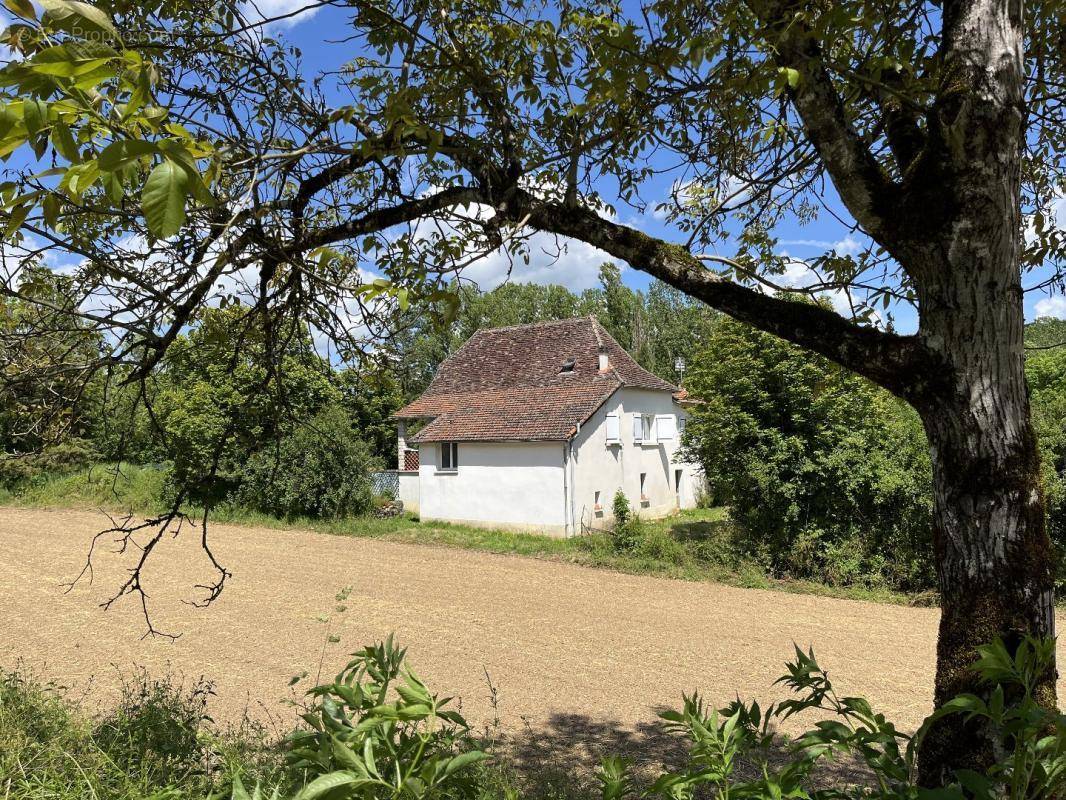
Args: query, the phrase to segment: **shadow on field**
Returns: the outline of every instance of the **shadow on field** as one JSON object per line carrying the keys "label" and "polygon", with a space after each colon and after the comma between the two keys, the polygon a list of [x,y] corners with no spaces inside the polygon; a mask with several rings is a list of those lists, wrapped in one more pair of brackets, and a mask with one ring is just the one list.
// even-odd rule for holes
{"label": "shadow on field", "polygon": [[[684,766],[689,743],[683,735],[668,731],[662,723],[640,723],[633,727],[614,721],[597,720],[582,714],[555,714],[545,723],[535,728],[527,722],[523,730],[506,738],[505,749],[511,754],[516,772],[535,783],[563,782],[571,792],[578,787],[598,794],[596,773],[604,756],[617,755],[631,759],[634,780],[640,785],[648,786],[665,770],[678,770]],[[866,774],[864,766],[853,762],[827,762],[817,771],[817,782],[820,788],[850,784],[861,781]],[[734,779],[754,779],[762,772],[756,765],[740,762]],[[770,756],[772,764],[783,766],[788,755],[783,740]]]}

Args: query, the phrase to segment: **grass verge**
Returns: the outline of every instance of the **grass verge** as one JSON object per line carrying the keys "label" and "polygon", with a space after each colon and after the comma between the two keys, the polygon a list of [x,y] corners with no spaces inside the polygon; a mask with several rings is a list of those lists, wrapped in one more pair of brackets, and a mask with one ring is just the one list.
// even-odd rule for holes
{"label": "grass verge", "polygon": [[[10,671],[0,667],[0,798],[7,800],[226,800],[249,796],[232,790],[234,775],[247,787],[265,786],[264,800],[276,786],[279,798],[298,798],[309,779],[306,771],[294,767],[286,757],[286,733],[303,726],[294,707],[289,730],[271,730],[246,716],[239,724],[224,726],[213,721],[207,712],[212,686],[202,680],[190,683],[173,675],[151,676],[142,671],[122,683],[118,701],[101,713],[89,714],[68,689],[54,682],[45,683],[21,667]],[[578,775],[545,765],[529,769],[501,740],[473,741],[494,755],[492,761],[478,766],[472,775],[473,789],[463,795],[470,800],[576,800],[594,795],[596,785],[591,773]],[[388,796],[380,792],[369,792],[361,796],[373,799]]]}
{"label": "grass verge", "polygon": [[[832,586],[816,582],[769,577],[761,565],[736,553],[727,508],[686,510],[665,519],[643,522],[639,545],[620,552],[606,533],[560,539],[440,522],[421,522],[410,517],[383,519],[360,517],[326,521],[305,518],[283,519],[228,505],[214,509],[211,519],[218,523],[278,529],[301,529],[330,534],[473,550],[568,562],[592,567],[694,581],[710,581],[739,587],[765,589],[886,603],[910,605],[926,600],[878,586]],[[13,491],[0,491],[0,505],[41,508],[97,508],[151,514],[163,510],[159,500],[164,474],[160,467],[128,464],[94,466],[64,474],[47,475]],[[201,511],[193,508],[186,511],[195,516]]]}

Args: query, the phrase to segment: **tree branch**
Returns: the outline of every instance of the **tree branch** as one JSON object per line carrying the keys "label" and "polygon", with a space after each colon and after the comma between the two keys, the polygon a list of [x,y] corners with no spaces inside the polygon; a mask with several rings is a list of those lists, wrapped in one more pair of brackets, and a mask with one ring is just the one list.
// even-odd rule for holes
{"label": "tree branch", "polygon": [[918,399],[937,375],[933,357],[914,336],[902,336],[858,325],[819,305],[774,297],[726,279],[702,265],[701,259],[681,246],[652,237],[636,229],[608,221],[585,207],[573,208],[543,201],[522,190],[516,190],[500,212],[511,220],[528,217],[529,226],[586,242],[731,316],[815,352],[866,377],[907,400]]}
{"label": "tree branch", "polygon": [[451,207],[485,201],[483,194],[473,187],[458,186],[444,189],[429,196],[370,211],[360,217],[332,226],[310,231],[286,250],[286,256],[346,240],[355,236],[381,231],[393,226],[416,220]]}
{"label": "tree branch", "polygon": [[877,241],[892,252],[894,242],[883,236],[896,193],[895,186],[848,120],[843,103],[826,68],[820,46],[802,17],[806,5],[782,0],[748,0],[748,5],[766,28],[764,36],[775,52],[775,60],[780,66],[797,71],[798,77],[789,93],[807,134],[823,161],[843,202],[859,224]]}

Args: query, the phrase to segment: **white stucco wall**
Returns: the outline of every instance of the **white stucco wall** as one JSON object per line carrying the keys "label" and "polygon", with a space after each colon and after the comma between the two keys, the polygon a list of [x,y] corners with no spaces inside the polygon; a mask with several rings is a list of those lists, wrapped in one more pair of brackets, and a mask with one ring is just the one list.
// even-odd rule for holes
{"label": "white stucco wall", "polygon": [[515,530],[564,535],[566,530],[563,476],[563,442],[459,442],[458,470],[447,472],[440,469],[440,444],[430,443],[420,445],[419,494],[420,515],[423,520],[441,520]]}
{"label": "white stucco wall", "polygon": [[414,471],[400,471],[398,474],[398,495],[397,499],[403,502],[405,512],[420,513],[419,473]]}
{"label": "white stucco wall", "polygon": [[[679,461],[681,419],[689,415],[677,405],[669,393],[629,388],[623,388],[614,393],[602,407],[584,424],[574,440],[572,473],[574,490],[573,505],[574,524],[571,529],[580,532],[582,526],[603,527],[612,521],[612,502],[616,490],[621,487],[629,499],[631,508],[645,518],[662,517],[680,508],[694,508],[703,480],[699,467]],[[659,439],[656,430],[654,439],[643,443],[633,440],[633,414],[650,414],[656,417],[672,416],[676,419],[672,439]],[[609,414],[617,414],[619,421],[619,443],[608,445],[606,419]],[[645,473],[645,500],[641,501],[640,474]],[[681,473],[679,492],[675,488],[678,469]],[[595,510],[597,491],[601,510]]]}

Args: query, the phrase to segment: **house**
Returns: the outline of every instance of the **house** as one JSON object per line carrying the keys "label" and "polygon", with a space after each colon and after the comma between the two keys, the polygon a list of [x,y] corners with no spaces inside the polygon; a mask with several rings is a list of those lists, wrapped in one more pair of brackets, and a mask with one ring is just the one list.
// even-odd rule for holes
{"label": "house", "polygon": [[443,363],[423,396],[393,414],[399,425],[399,495],[407,507],[418,510],[423,520],[438,520],[565,536],[611,523],[613,495],[621,487],[635,512],[652,519],[694,506],[703,480],[696,466],[678,460],[679,438],[688,417],[681,390],[640,367],[593,317],[571,319],[479,331]]}

